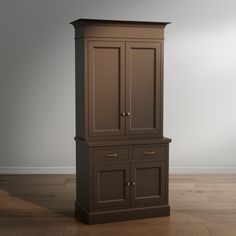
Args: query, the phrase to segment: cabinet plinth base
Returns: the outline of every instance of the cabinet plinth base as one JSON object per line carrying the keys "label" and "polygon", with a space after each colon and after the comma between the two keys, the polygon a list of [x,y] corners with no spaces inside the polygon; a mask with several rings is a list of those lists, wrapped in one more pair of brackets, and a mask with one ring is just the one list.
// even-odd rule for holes
{"label": "cabinet plinth base", "polygon": [[88,213],[87,210],[82,207],[77,203],[76,204],[76,210],[75,215],[77,219],[87,224],[96,224],[113,222],[120,221],[132,220],[146,218],[170,216],[170,207],[169,205],[165,205],[148,207],[134,208],[130,209],[114,210],[108,211],[94,212]]}

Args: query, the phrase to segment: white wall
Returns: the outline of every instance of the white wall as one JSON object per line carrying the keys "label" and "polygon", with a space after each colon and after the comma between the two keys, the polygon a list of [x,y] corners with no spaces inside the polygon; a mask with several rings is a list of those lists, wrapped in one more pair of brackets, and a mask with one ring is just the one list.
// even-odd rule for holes
{"label": "white wall", "polygon": [[236,77],[236,2],[232,0],[207,0],[203,1],[187,0],[134,0],[88,0],[80,1],[70,0],[66,1],[58,0],[22,0],[18,1],[8,0],[0,0],[0,27],[1,31],[0,44],[0,110],[0,173],[7,173],[59,173],[73,172],[75,164],[75,147],[73,139],[75,127],[74,110],[74,31],[69,22],[79,18],[89,18],[156,21],[169,21],[174,22],[166,28],[165,54],[165,119],[164,127],[166,136],[171,137],[173,141],[170,146],[170,161],[171,171],[177,173],[236,173]]}

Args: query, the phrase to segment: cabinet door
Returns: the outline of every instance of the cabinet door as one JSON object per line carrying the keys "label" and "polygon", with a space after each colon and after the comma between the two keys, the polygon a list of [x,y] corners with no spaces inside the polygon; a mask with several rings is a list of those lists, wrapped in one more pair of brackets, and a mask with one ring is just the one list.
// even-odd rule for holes
{"label": "cabinet door", "polygon": [[94,174],[93,188],[94,192],[93,196],[94,200],[94,207],[101,207],[118,206],[125,205],[129,204],[129,200],[130,196],[128,183],[130,178],[130,174],[129,165],[119,165],[115,164],[113,165],[95,166],[93,174]]}
{"label": "cabinet door", "polygon": [[132,164],[131,167],[131,187],[132,185],[131,192],[131,201],[133,204],[142,203],[156,203],[161,202],[166,200],[166,175],[165,164],[164,160],[159,162],[154,162],[144,163]]}
{"label": "cabinet door", "polygon": [[155,134],[161,137],[162,133],[162,60],[161,43],[126,42],[126,47],[126,115],[126,132],[128,135],[137,134]]}
{"label": "cabinet door", "polygon": [[89,90],[89,136],[105,136],[124,135],[125,118],[121,113],[124,112],[125,100],[125,73],[124,69],[125,65],[125,43],[123,42],[88,41],[88,76],[89,80],[88,84]]}

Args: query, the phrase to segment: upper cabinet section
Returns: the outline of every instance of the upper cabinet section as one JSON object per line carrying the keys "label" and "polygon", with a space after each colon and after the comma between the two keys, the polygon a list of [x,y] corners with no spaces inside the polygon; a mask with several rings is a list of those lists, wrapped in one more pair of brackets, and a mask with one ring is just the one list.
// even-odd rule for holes
{"label": "upper cabinet section", "polygon": [[119,21],[91,20],[79,20],[71,23],[75,26],[76,92],[76,135],[79,139],[86,140],[152,138],[161,138],[163,134],[163,46],[164,28],[167,23],[145,22]]}
{"label": "upper cabinet section", "polygon": [[77,29],[75,33],[75,38],[92,37],[110,37],[123,38],[127,38],[134,39],[132,38],[159,39],[163,39],[164,35],[164,27],[170,22],[148,22],[130,21],[100,20],[82,19],[74,21],[70,23]]}

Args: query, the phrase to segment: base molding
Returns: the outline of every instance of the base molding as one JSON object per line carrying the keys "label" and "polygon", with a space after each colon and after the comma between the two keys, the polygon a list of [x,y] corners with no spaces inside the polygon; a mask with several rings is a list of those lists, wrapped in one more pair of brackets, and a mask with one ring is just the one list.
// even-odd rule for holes
{"label": "base molding", "polygon": [[156,206],[149,207],[131,208],[127,209],[106,211],[94,212],[89,212],[78,203],[76,201],[75,206],[76,204],[76,210],[75,215],[77,219],[87,224],[93,224],[106,223],[118,221],[134,220],[135,219],[148,218],[157,217],[170,216],[170,206],[168,205]]}
{"label": "base molding", "polygon": [[201,167],[195,166],[197,167],[170,167],[169,170],[170,174],[236,174],[236,167],[228,167],[230,166],[222,167],[208,167],[210,166]]}
{"label": "base molding", "polygon": [[66,167],[55,167],[57,166],[51,167],[47,167],[43,166],[45,167],[0,167],[0,174],[74,174],[76,173],[76,169],[77,168],[68,166]]}

